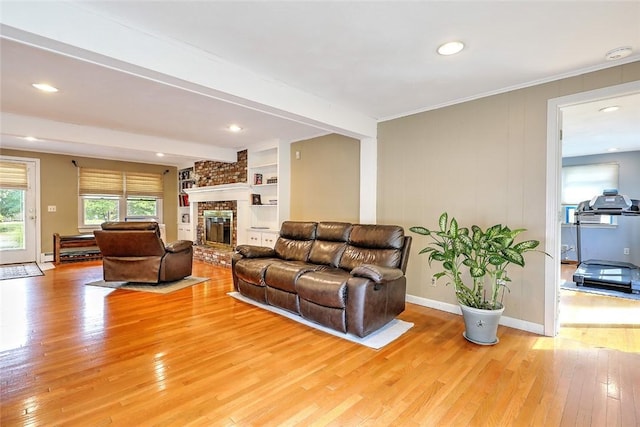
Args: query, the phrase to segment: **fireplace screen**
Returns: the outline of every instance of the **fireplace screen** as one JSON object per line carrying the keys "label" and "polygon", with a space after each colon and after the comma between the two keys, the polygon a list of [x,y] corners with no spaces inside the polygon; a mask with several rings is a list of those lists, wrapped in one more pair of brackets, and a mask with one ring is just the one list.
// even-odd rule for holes
{"label": "fireplace screen", "polygon": [[205,240],[205,244],[211,245],[216,244],[232,245],[233,225],[233,211],[229,210],[208,210],[203,212],[204,222]]}

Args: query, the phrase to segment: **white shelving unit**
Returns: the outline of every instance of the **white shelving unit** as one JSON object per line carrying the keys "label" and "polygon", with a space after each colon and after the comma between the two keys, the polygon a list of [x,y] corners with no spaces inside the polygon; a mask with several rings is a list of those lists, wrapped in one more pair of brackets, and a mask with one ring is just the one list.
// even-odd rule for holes
{"label": "white shelving unit", "polygon": [[273,247],[277,238],[281,223],[289,218],[289,203],[290,149],[289,144],[278,142],[273,142],[257,148],[250,149],[248,153],[248,174],[247,178],[251,187],[250,222],[250,228],[247,232],[249,244]]}
{"label": "white shelving unit", "polygon": [[177,236],[178,240],[193,240],[193,231],[191,214],[190,209],[190,202],[188,196],[188,194],[184,191],[191,188],[195,185],[194,168],[192,167],[178,170],[178,219]]}

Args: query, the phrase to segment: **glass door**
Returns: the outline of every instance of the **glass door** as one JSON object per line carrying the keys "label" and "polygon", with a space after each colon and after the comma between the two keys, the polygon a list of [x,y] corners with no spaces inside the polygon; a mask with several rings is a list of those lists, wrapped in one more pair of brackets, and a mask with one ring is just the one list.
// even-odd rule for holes
{"label": "glass door", "polygon": [[0,162],[0,264],[6,264],[36,261],[36,194],[35,187],[36,163],[32,161],[16,161],[3,158]]}

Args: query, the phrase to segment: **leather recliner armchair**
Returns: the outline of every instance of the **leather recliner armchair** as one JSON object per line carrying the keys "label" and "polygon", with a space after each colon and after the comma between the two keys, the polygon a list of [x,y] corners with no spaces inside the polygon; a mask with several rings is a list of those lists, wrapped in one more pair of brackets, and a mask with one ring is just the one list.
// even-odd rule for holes
{"label": "leather recliner armchair", "polygon": [[121,281],[147,283],[156,283],[179,280],[192,274],[193,246],[193,241],[180,240],[165,246],[160,236],[160,230],[157,222],[106,222],[101,225],[101,230],[94,231],[95,238],[102,255],[103,263],[103,273],[105,281]]}

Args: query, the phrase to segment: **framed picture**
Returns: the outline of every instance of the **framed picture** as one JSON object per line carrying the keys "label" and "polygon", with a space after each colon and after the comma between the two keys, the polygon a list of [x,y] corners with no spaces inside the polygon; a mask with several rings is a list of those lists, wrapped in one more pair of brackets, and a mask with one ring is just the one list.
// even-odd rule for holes
{"label": "framed picture", "polygon": [[261,199],[261,195],[259,194],[252,194],[252,205],[260,205],[262,204]]}
{"label": "framed picture", "polygon": [[186,213],[184,214],[182,214],[182,223],[189,223],[190,221],[190,214]]}

